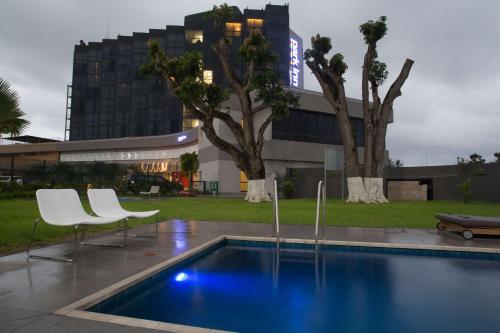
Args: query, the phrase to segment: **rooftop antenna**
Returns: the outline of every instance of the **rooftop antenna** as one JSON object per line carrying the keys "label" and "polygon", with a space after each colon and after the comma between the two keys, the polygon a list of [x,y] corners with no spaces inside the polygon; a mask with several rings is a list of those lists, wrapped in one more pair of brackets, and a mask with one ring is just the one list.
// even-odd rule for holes
{"label": "rooftop antenna", "polygon": [[109,20],[107,17],[106,22],[106,38],[109,39]]}

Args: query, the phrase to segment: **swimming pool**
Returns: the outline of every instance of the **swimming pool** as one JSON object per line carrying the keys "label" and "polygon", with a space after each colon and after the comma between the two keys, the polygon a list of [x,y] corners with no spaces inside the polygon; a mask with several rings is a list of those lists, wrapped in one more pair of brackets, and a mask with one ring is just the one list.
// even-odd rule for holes
{"label": "swimming pool", "polygon": [[495,254],[353,246],[324,245],[316,252],[312,244],[282,243],[278,249],[274,243],[228,239],[218,242],[193,256],[157,273],[109,298],[87,309],[87,311],[221,330],[246,332],[499,332],[500,316],[498,309],[500,302],[500,254]]}

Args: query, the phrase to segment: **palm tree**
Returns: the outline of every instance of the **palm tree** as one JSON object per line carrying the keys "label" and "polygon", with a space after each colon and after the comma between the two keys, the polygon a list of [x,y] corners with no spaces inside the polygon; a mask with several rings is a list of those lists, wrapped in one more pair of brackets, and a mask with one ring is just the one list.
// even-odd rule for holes
{"label": "palm tree", "polygon": [[25,115],[20,108],[20,99],[18,93],[12,89],[9,83],[0,77],[0,136],[3,134],[7,134],[13,136],[20,135],[30,124],[28,120],[21,118]]}

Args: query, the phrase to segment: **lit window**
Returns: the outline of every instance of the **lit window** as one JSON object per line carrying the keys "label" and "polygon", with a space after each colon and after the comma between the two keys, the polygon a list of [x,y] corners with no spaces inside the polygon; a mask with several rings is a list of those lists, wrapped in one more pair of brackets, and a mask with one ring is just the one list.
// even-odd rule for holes
{"label": "lit window", "polygon": [[212,84],[213,82],[213,71],[211,70],[204,70],[203,73],[203,81],[208,84]]}
{"label": "lit window", "polygon": [[242,171],[240,171],[240,192],[247,192],[248,190],[248,180],[246,174]]}
{"label": "lit window", "polygon": [[184,105],[183,108],[183,127],[182,131],[186,131],[199,126],[199,120],[194,118],[194,116]]}
{"label": "lit window", "polygon": [[247,21],[247,28],[249,32],[257,31],[258,32],[262,32],[264,21],[263,19],[255,18],[248,18]]}
{"label": "lit window", "polygon": [[203,31],[201,30],[186,30],[185,32],[185,36],[186,42],[190,43],[191,44],[195,44],[202,43],[203,41]]}
{"label": "lit window", "polygon": [[226,36],[233,37],[240,37],[241,35],[242,27],[242,23],[228,22],[225,27],[226,35]]}

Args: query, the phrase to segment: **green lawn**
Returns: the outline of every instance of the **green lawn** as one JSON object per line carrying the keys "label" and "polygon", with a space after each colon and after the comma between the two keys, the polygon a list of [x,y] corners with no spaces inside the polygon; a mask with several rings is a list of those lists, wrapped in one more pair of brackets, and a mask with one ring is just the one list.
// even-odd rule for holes
{"label": "green lawn", "polygon": [[[338,200],[327,200],[327,221],[329,225],[346,226],[420,228],[433,228],[435,224],[434,214],[439,212],[481,215],[500,216],[500,205],[475,202],[467,205],[460,202],[441,201],[419,202],[398,202],[382,205],[347,204]],[[250,204],[238,198],[217,198],[201,197],[199,198],[172,198],[157,200],[146,200],[123,202],[124,207],[133,210],[140,210],[161,209],[161,220],[174,218],[217,221],[251,222],[268,223],[272,222],[272,203]],[[7,253],[22,249],[29,243],[32,227],[32,222],[38,213],[35,200],[2,200],[0,204],[0,254]],[[316,203],[314,199],[280,200],[280,222],[288,224],[314,224]],[[72,235],[72,228],[55,228],[41,222],[36,240],[38,244],[45,244],[66,239]],[[96,231],[113,229],[114,224],[93,229]],[[136,221],[131,225],[153,221]]]}

